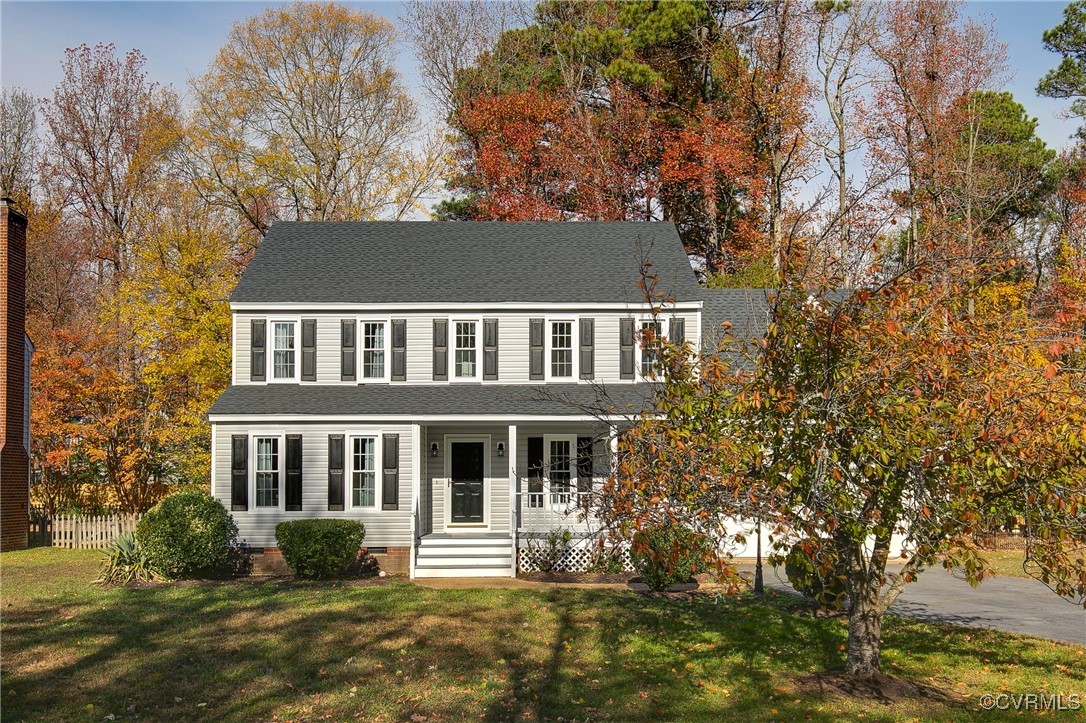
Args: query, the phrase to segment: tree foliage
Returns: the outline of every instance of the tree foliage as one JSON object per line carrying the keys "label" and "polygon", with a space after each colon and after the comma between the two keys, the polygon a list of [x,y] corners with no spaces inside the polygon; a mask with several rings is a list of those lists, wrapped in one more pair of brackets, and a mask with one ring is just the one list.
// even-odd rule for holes
{"label": "tree foliage", "polygon": [[188,135],[191,178],[209,202],[237,212],[262,235],[273,219],[328,220],[398,219],[417,209],[420,199],[428,194],[442,170],[440,147],[431,141],[420,151],[412,147],[420,132],[415,104],[405,90],[395,68],[396,29],[390,22],[366,12],[333,3],[307,3],[271,9],[234,27],[206,74],[191,83],[198,104]]}
{"label": "tree foliage", "polygon": [[[1045,48],[1062,56],[1058,67],[1049,71],[1040,81],[1037,88],[1038,94],[1049,97],[1074,100],[1069,109],[1071,115],[1086,119],[1086,1],[1077,0],[1065,6],[1063,22],[1044,33],[1043,40]],[[1081,136],[1086,130],[1085,125],[1079,132]]]}

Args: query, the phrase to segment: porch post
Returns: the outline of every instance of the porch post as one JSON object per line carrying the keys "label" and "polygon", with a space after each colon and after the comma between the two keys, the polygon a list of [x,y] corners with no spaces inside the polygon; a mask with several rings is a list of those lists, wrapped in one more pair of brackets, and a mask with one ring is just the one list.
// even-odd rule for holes
{"label": "porch post", "polygon": [[421,436],[421,425],[412,423],[411,430],[411,448],[414,452],[411,456],[411,470],[412,500],[410,522],[410,534],[411,546],[409,550],[409,579],[415,579],[415,573],[416,557],[420,520],[419,516],[421,479],[421,456],[424,451]]}
{"label": "porch post", "polygon": [[609,426],[609,439],[610,459],[609,476],[613,476],[615,474],[618,454],[618,426],[613,424]]}
{"label": "porch post", "polygon": [[510,504],[510,534],[512,547],[511,564],[511,576],[516,577],[518,562],[519,535],[518,530],[519,525],[520,499],[517,473],[516,475],[518,454],[517,447],[517,425],[509,425],[508,429],[507,452],[509,494]]}

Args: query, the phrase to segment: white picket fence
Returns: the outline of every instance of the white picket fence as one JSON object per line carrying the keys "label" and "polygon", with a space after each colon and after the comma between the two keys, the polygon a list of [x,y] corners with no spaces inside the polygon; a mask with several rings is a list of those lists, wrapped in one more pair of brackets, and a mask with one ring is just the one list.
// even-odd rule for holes
{"label": "white picket fence", "polygon": [[51,525],[51,546],[72,549],[103,549],[122,532],[134,531],[141,515],[114,514],[107,516],[59,516],[52,518]]}

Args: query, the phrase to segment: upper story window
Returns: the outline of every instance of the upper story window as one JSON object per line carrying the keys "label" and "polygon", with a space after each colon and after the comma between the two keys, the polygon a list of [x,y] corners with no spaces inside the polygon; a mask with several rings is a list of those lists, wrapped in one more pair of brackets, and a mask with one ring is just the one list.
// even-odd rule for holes
{"label": "upper story window", "polygon": [[569,378],[574,377],[573,321],[555,321],[550,324],[550,376],[556,378]]}
{"label": "upper story window", "polygon": [[362,322],[362,379],[385,379],[386,359],[386,337],[385,332],[386,326],[384,322]]}
{"label": "upper story window", "polygon": [[257,437],[255,439],[255,507],[260,508],[279,508],[280,488],[280,473],[281,469],[279,448],[280,442],[280,437]]}
{"label": "upper story window", "polygon": [[272,360],[273,372],[273,379],[294,379],[296,366],[296,345],[295,322],[290,322],[277,321],[272,323],[273,332],[272,336],[273,350]]}
{"label": "upper story window", "polygon": [[353,507],[375,507],[376,503],[377,437],[352,437],[351,479],[351,503]]}
{"label": "upper story window", "polygon": [[477,346],[478,340],[477,323],[473,321],[456,321],[454,327],[454,376],[459,379],[474,379],[477,374]]}
{"label": "upper story window", "polygon": [[648,379],[654,379],[662,373],[659,349],[665,332],[662,320],[647,320],[641,322],[638,344],[640,351],[640,362],[639,367],[641,376]]}

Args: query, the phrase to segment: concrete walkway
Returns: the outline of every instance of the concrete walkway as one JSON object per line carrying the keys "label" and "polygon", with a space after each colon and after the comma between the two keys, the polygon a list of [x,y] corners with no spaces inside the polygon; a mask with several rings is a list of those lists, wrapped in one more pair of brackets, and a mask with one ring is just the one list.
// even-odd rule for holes
{"label": "concrete walkway", "polygon": [[[1082,606],[1059,597],[1039,581],[1007,577],[986,578],[977,588],[972,588],[960,573],[949,573],[941,569],[929,569],[920,575],[917,581],[909,584],[889,611],[894,614],[920,619],[973,627],[982,627],[1086,645],[1086,611]],[[767,567],[764,573],[765,584],[776,589],[794,592],[784,576],[784,572]]]}

